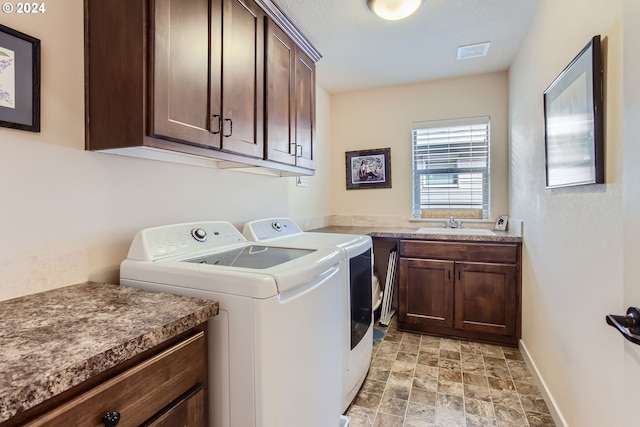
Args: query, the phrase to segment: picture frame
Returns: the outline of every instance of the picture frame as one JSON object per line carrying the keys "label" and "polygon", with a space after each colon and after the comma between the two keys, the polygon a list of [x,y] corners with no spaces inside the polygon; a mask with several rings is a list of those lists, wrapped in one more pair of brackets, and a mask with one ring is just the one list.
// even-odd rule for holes
{"label": "picture frame", "polygon": [[34,132],[40,132],[40,40],[0,24],[0,126]]}
{"label": "picture frame", "polygon": [[346,186],[347,190],[358,189],[385,188],[391,188],[391,167],[390,148],[382,148],[380,149],[375,149],[356,151],[350,151],[345,153],[346,157]]}
{"label": "picture frame", "polygon": [[494,228],[494,230],[499,231],[506,231],[508,224],[508,216],[503,215],[497,217],[496,222]]}
{"label": "picture frame", "polygon": [[600,36],[596,35],[580,52],[544,92],[545,159],[546,177],[546,188],[551,188],[604,183],[603,69]]}

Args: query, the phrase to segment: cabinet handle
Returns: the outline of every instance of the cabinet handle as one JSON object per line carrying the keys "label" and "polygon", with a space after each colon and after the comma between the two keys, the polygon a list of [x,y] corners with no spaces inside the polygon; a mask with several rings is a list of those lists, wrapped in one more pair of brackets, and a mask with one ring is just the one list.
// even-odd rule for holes
{"label": "cabinet handle", "polygon": [[629,307],[626,316],[616,315],[606,315],[606,323],[615,328],[628,340],[633,343],[640,345],[640,309],[633,307]]}
{"label": "cabinet handle", "polygon": [[103,416],[101,421],[105,426],[106,427],[116,427],[120,420],[120,413],[116,411],[112,411],[110,412],[106,412]]}
{"label": "cabinet handle", "polygon": [[293,156],[297,156],[297,146],[298,146],[295,142],[291,142],[293,143],[290,143],[290,155]]}
{"label": "cabinet handle", "polygon": [[211,121],[210,126],[212,130],[213,128],[213,122],[217,117],[217,131],[212,131],[213,134],[219,134],[221,131],[221,117],[219,114],[215,114],[211,116]]}
{"label": "cabinet handle", "polygon": [[229,122],[229,132],[230,133],[222,135],[225,137],[231,137],[231,136],[233,132],[233,124],[232,119],[224,119],[225,122]]}
{"label": "cabinet handle", "polygon": [[298,144],[296,146],[296,157],[302,157],[302,145]]}

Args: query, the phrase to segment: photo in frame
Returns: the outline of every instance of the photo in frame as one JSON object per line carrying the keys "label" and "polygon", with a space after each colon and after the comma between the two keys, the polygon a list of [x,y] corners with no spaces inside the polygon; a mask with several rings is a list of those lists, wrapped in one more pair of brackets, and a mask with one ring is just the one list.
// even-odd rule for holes
{"label": "photo in frame", "polygon": [[0,126],[35,132],[40,132],[40,40],[7,27],[0,24]]}
{"label": "photo in frame", "polygon": [[496,222],[494,228],[494,230],[499,231],[506,231],[508,224],[508,216],[503,215],[497,217]]}
{"label": "photo in frame", "polygon": [[599,35],[594,37],[553,82],[544,93],[545,155],[546,179],[546,188],[604,183],[603,82],[603,69],[601,53],[601,41]]}
{"label": "photo in frame", "polygon": [[381,188],[391,188],[391,169],[390,148],[384,148],[380,149],[376,149],[346,152],[346,186],[347,190],[354,189]]}

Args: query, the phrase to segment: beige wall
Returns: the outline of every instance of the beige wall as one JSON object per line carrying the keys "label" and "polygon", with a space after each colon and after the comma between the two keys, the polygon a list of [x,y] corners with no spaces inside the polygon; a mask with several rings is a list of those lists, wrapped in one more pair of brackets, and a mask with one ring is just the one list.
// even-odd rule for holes
{"label": "beige wall", "polygon": [[[640,119],[640,85],[637,81],[640,71],[640,58],[637,54],[640,50],[640,28],[637,24],[640,20],[640,3],[636,0],[624,0],[624,67],[623,71],[624,91],[624,156],[623,175],[625,184],[623,194],[624,230],[624,300],[617,313],[623,314],[628,306],[640,306],[640,262],[640,220],[640,175],[640,170],[637,166],[637,160],[640,156]],[[638,415],[637,408],[640,401],[640,390],[637,386],[637,380],[640,376],[640,347],[624,340],[618,337],[624,347],[624,425],[630,426],[638,423]]]}
{"label": "beige wall", "polygon": [[[508,213],[508,186],[507,182],[508,148],[507,134],[508,98],[508,77],[506,72],[474,76],[346,93],[332,96],[331,121],[331,162],[333,169],[331,184],[333,191],[331,210],[334,215],[375,217],[373,222],[396,224],[411,218],[412,209],[411,122],[480,116],[491,116],[491,217]],[[346,190],[345,151],[391,147],[392,189]]]}
{"label": "beige wall", "polygon": [[47,4],[46,13],[41,15],[2,14],[2,24],[40,39],[42,43],[42,133],[34,133],[0,128],[0,275],[0,300],[85,280],[117,281],[119,264],[125,257],[133,234],[140,228],[170,223],[204,220],[229,220],[239,227],[249,220],[274,216],[289,216],[315,224],[328,213],[328,192],[326,181],[329,143],[327,126],[329,102],[328,95],[320,89],[318,95],[318,175],[310,178],[308,188],[295,187],[295,178],[280,178],[124,157],[84,151],[83,46],[83,2],[75,0],[58,0]]}
{"label": "beige wall", "polygon": [[[622,426],[623,378],[622,339],[604,321],[605,314],[621,311],[623,290],[622,237],[622,67],[623,61],[622,40],[623,16],[621,0],[541,0],[537,15],[510,71],[510,210],[512,215],[524,219],[523,282],[523,346],[546,384],[547,390],[566,425],[583,427]],[[606,184],[549,190],[545,189],[545,174],[542,94],[546,88],[596,33],[603,36],[606,68]]]}

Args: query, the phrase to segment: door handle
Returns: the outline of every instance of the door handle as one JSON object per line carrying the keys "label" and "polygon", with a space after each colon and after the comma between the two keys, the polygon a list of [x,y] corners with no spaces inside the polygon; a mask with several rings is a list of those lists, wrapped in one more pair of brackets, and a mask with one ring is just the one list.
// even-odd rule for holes
{"label": "door handle", "polygon": [[617,329],[626,339],[635,344],[640,345],[640,310],[636,307],[628,307],[626,316],[618,315],[606,315],[606,323]]}

